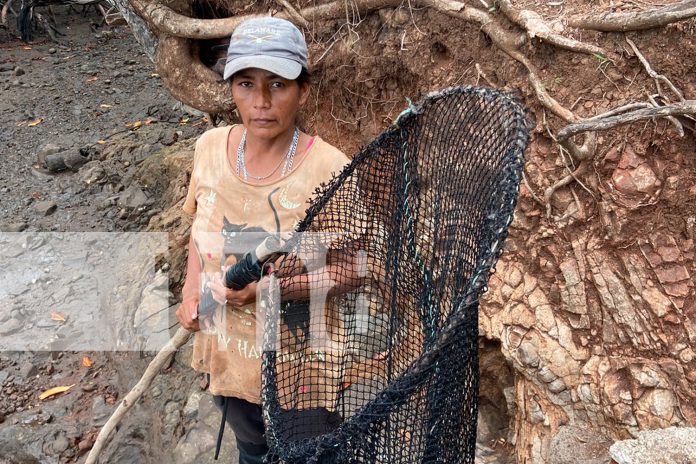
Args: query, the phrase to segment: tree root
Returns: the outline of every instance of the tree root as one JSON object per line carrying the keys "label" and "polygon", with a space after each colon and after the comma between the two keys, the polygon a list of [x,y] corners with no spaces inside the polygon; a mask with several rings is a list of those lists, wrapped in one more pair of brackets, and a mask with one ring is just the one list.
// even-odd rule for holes
{"label": "tree root", "polygon": [[110,434],[116,427],[127,412],[142,396],[145,391],[148,390],[153,380],[159,373],[163,366],[169,362],[179,348],[186,344],[192,333],[183,328],[179,328],[175,334],[150,363],[144,374],[138,382],[125,397],[100,431],[95,442],[86,459],[85,464],[95,464],[100,453],[106,444]]}
{"label": "tree root", "polygon": [[276,0],[278,4],[284,8],[295,23],[307,29],[310,24],[287,0]]}
{"label": "tree root", "polygon": [[[195,44],[184,38],[165,36],[160,38],[155,61],[157,71],[165,84],[176,98],[186,104],[206,113],[226,114],[233,110],[233,105],[229,84],[221,79],[219,74],[205,66],[199,59],[195,50]],[[193,87],[191,83],[197,84]]]}
{"label": "tree root", "polygon": [[8,9],[10,11],[16,16],[17,14],[11,6],[13,2],[13,0],[6,0],[8,1],[4,4],[0,14],[0,23],[4,26],[6,26],[6,21]]}
{"label": "tree root", "polygon": [[[247,15],[215,19],[201,19],[189,17],[180,14],[168,7],[158,3],[147,3],[142,0],[130,0],[131,4],[138,13],[142,17],[154,28],[165,34],[178,37],[194,39],[212,39],[228,37],[240,22],[258,15]],[[339,0],[331,3],[304,8],[297,13],[307,21],[313,21],[345,17],[345,2]],[[358,12],[365,13],[387,7],[396,7],[401,5],[402,0],[355,0],[353,5]],[[280,12],[276,16],[293,22],[293,17],[288,12]]]}
{"label": "tree root", "polygon": [[[670,118],[675,115],[696,115],[696,100],[685,100],[685,101],[666,106],[654,107],[647,103],[636,103],[623,106],[592,118],[571,124],[559,131],[556,137],[557,142],[563,147],[574,146],[568,142],[571,137],[587,132],[594,142],[596,138],[596,132],[606,130],[633,122],[658,117]],[[573,157],[582,163],[576,170],[555,183],[546,189],[544,195],[547,217],[551,218],[551,199],[556,190],[574,181],[578,181],[577,177],[583,173],[590,156],[579,158]],[[678,131],[683,137],[683,130]],[[594,146],[590,152],[594,153]],[[681,125],[677,122],[679,130]]]}
{"label": "tree root", "polygon": [[594,55],[608,56],[607,52],[600,47],[575,40],[553,32],[552,27],[544,21],[538,13],[528,10],[518,10],[513,7],[511,0],[497,0],[497,3],[504,15],[512,22],[516,24],[526,31],[530,38],[538,37],[547,42],[567,50]]}
{"label": "tree root", "polygon": [[588,120],[581,121],[567,126],[557,133],[558,142],[561,143],[569,138],[584,132],[605,130],[622,125],[642,120],[660,117],[683,115],[688,115],[692,116],[696,115],[696,100],[685,100],[685,101],[664,106],[638,109],[624,114],[606,116],[606,115],[597,116]]}
{"label": "tree root", "polygon": [[684,98],[681,92],[674,86],[670,80],[663,75],[654,71],[647,60],[638,49],[634,42],[627,38],[626,39],[627,43],[629,44],[648,74],[654,79],[659,95],[665,98],[661,88],[660,82],[664,82],[677,97],[679,101],[684,101]]}
{"label": "tree root", "polygon": [[611,13],[580,15],[571,17],[566,20],[566,24],[571,27],[607,32],[636,31],[665,26],[669,24],[696,16],[696,0],[686,0],[679,3],[659,8],[632,13]]}
{"label": "tree root", "polygon": [[587,163],[583,163],[578,166],[578,168],[571,172],[569,174],[552,185],[546,188],[544,192],[544,200],[546,207],[546,214],[547,218],[551,218],[551,199],[556,190],[569,184],[574,181],[577,181],[579,184],[578,177],[585,172]]}

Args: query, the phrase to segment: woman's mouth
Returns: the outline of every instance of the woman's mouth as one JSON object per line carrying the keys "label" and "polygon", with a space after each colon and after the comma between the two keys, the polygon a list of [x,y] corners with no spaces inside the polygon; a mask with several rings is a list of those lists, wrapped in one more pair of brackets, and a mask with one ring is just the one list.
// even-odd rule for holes
{"label": "woman's mouth", "polygon": [[264,127],[262,126],[267,126],[272,124],[276,121],[273,119],[259,118],[255,118],[250,121],[254,124],[254,125]]}

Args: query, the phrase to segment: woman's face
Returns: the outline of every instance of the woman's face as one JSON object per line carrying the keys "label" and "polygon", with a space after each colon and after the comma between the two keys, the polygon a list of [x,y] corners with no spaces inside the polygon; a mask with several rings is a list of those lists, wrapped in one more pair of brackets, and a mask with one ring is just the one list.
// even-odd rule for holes
{"label": "woman's face", "polygon": [[295,127],[296,114],[301,106],[306,102],[309,92],[309,85],[305,84],[301,86],[295,81],[285,79],[267,71],[255,67],[237,72],[232,79],[232,97],[237,106],[241,118],[249,134],[259,137],[272,139],[287,132]]}

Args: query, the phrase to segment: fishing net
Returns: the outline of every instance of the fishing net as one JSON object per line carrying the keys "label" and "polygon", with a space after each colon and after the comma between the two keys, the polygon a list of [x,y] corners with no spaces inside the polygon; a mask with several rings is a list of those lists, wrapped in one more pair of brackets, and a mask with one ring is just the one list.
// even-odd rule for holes
{"label": "fishing net", "polygon": [[[478,299],[485,290],[488,276],[499,255],[515,207],[528,133],[523,107],[508,95],[487,89],[467,87],[445,90],[406,110],[389,129],[361,151],[339,175],[320,188],[305,218],[287,245],[289,251],[275,273],[285,299],[279,303],[279,317],[265,318],[266,347],[263,356],[263,405],[270,453],[268,463],[474,463],[478,386]],[[309,296],[291,286],[312,287]]]}

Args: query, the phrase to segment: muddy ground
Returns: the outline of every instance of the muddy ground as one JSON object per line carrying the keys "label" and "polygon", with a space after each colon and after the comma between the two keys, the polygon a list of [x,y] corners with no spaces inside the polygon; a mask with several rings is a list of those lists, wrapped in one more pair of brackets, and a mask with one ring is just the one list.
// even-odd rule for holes
{"label": "muddy ground", "polygon": [[[164,148],[197,136],[207,127],[200,113],[186,111],[169,96],[127,27],[103,27],[100,16],[91,10],[85,16],[57,7],[57,25],[64,34],[59,43],[49,42],[43,32],[37,30],[34,43],[26,44],[15,38],[14,28],[0,29],[0,154],[4,165],[0,171],[0,236],[2,260],[41,262],[32,274],[13,271],[12,266],[4,266],[0,296],[0,463],[75,462],[91,447],[99,427],[106,421],[119,397],[123,396],[140,376],[150,358],[133,351],[109,352],[83,336],[90,292],[95,291],[87,275],[77,274],[63,262],[70,253],[79,253],[80,232],[142,231],[151,217],[161,211],[157,196],[133,178],[144,159]],[[162,411],[169,402],[169,416],[138,407],[125,423],[119,444],[106,452],[107,462],[153,462],[164,454],[151,430],[167,426],[170,436],[180,435],[183,409],[192,389],[173,387],[165,382],[160,388]],[[87,251],[72,264],[83,270],[99,247],[83,242]],[[39,394],[52,387],[74,385],[68,392],[40,401]],[[79,343],[60,348],[54,343],[78,338],[89,351],[79,350]],[[201,389],[191,375],[191,387],[199,393]],[[103,337],[104,323],[92,333]]]}

